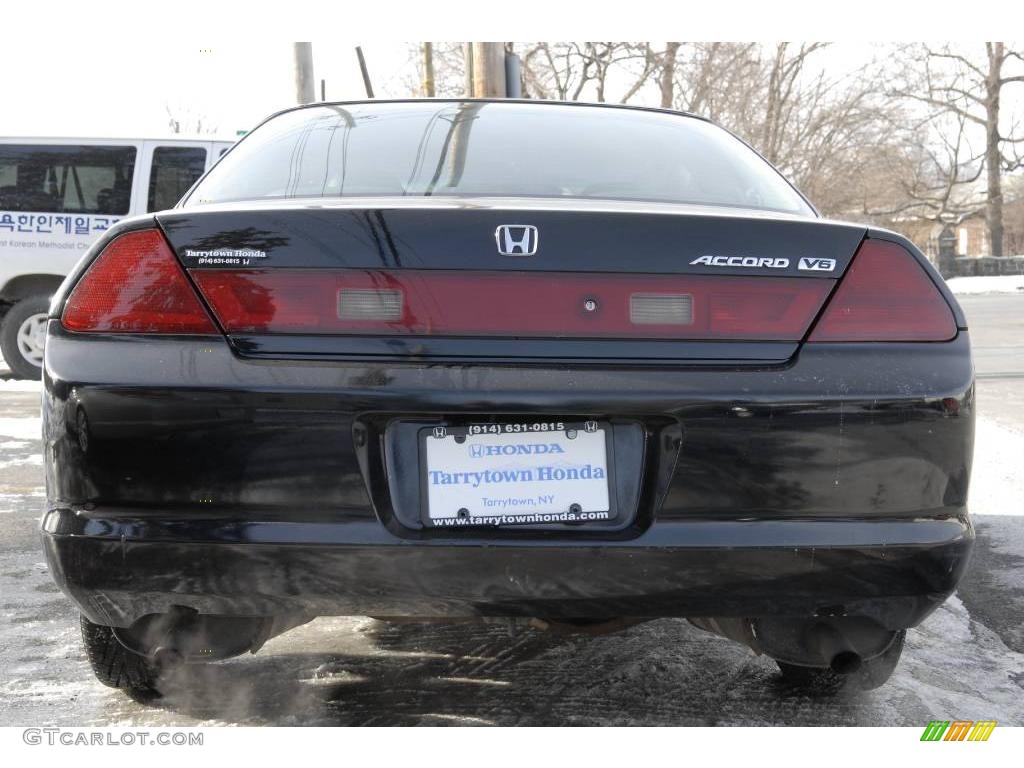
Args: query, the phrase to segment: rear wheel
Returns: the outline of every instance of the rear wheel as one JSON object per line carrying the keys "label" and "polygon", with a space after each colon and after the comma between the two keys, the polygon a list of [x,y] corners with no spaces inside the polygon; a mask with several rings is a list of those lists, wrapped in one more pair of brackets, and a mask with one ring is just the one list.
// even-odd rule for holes
{"label": "rear wheel", "polygon": [[141,703],[149,703],[162,697],[157,687],[159,672],[158,668],[143,657],[128,650],[118,641],[110,627],[94,624],[82,615],[81,620],[82,639],[90,665],[97,679],[106,686],[123,690],[130,698]]}
{"label": "rear wheel", "polygon": [[827,693],[842,690],[863,691],[872,690],[881,686],[890,678],[898,663],[904,646],[906,630],[896,632],[889,647],[879,655],[868,660],[862,660],[857,668],[846,672],[840,672],[830,668],[807,667],[776,660],[782,674],[783,683],[788,686],[811,692]]}
{"label": "rear wheel", "polygon": [[0,325],[0,350],[6,363],[16,378],[23,379],[40,379],[43,361],[43,350],[49,305],[49,298],[40,294],[20,300],[10,308]]}

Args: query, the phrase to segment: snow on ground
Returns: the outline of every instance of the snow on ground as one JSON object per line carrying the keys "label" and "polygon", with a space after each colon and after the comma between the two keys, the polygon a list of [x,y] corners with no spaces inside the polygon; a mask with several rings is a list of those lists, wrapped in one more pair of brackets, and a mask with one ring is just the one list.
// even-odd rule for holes
{"label": "snow on ground", "polygon": [[41,421],[40,417],[25,417],[23,418],[0,418],[0,436],[8,438],[13,438],[18,441],[29,440],[40,440],[42,432]]}
{"label": "snow on ground", "polygon": [[1024,433],[984,418],[979,418],[976,425],[975,449],[970,488],[969,507],[972,513],[988,515],[1024,515],[1024,474],[1020,470],[1020,462],[1024,452]]}
{"label": "snow on ground", "polygon": [[954,595],[918,627],[908,633],[906,646],[899,666],[888,684],[872,693],[879,712],[889,711],[894,721],[907,722],[906,714],[917,710],[925,721],[938,713],[955,712],[958,719],[987,719],[986,712],[997,712],[1006,724],[1019,725],[1024,714],[1024,700],[1021,696],[1021,680],[1024,675],[1024,655],[1008,648],[999,635],[971,616],[960,597]]}
{"label": "snow on ground", "polygon": [[951,278],[946,281],[948,286],[953,293],[959,295],[986,293],[1015,293],[1019,291],[1024,292],[1024,275],[1005,275],[1003,276],[982,276],[960,277]]}
{"label": "snow on ground", "polygon": [[0,394],[11,392],[41,392],[42,388],[42,384],[41,380],[26,380],[8,379],[0,378]]}

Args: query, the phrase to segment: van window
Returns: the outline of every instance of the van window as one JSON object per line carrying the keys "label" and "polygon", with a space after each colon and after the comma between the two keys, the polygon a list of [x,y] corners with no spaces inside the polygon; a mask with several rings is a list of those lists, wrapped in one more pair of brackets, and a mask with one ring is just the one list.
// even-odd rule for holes
{"label": "van window", "polygon": [[154,149],[149,186],[147,210],[151,212],[172,208],[204,172],[206,163],[206,149],[197,147],[158,147]]}
{"label": "van window", "polygon": [[136,147],[126,146],[41,145],[0,145],[0,210],[117,215],[125,215],[129,211],[132,180],[136,157]]}

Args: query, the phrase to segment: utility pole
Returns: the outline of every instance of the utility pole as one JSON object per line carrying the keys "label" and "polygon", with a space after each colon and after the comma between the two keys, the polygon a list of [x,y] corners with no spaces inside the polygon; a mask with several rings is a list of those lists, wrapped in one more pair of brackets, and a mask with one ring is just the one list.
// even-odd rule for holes
{"label": "utility pole", "polygon": [[473,96],[485,98],[503,98],[507,97],[505,70],[505,44],[500,42],[474,42],[472,46],[473,86]]}
{"label": "utility pole", "polygon": [[433,50],[432,42],[424,42],[422,47],[423,65],[423,92],[426,97],[435,97],[435,92]]}
{"label": "utility pole", "polygon": [[305,104],[312,103],[315,99],[315,89],[313,73],[312,47],[310,42],[296,42],[293,44],[294,50],[294,70],[296,94],[296,100],[298,104]]}

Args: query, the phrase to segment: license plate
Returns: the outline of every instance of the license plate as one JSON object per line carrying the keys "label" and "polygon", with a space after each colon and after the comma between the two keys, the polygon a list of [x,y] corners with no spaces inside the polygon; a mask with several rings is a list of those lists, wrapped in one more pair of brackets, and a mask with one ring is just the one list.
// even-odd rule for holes
{"label": "license plate", "polygon": [[590,421],[577,423],[491,424],[427,428],[420,433],[423,453],[423,486],[426,491],[429,522],[436,526],[452,527],[474,525],[527,525],[541,523],[584,523],[610,520],[608,425]]}

